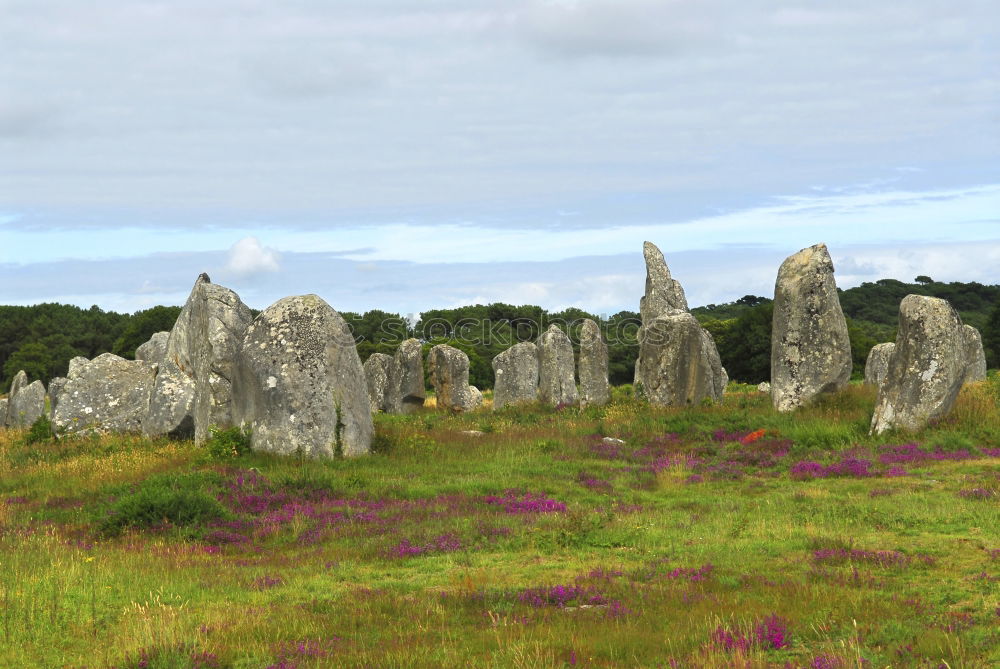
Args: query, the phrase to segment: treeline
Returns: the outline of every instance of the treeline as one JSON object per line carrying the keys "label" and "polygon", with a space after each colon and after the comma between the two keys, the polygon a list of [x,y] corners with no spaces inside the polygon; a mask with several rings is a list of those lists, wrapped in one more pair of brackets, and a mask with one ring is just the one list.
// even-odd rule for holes
{"label": "treeline", "polygon": [[[612,384],[631,383],[638,350],[637,335],[640,322],[637,312],[625,311],[606,317],[572,308],[552,313],[538,306],[496,303],[426,311],[415,324],[396,314],[375,310],[363,313],[342,312],[354,332],[362,361],[375,352],[393,353],[400,342],[414,336],[430,344],[447,343],[466,352],[470,359],[470,382],[480,388],[493,387],[492,358],[516,342],[533,341],[554,322],[568,332],[578,346],[580,323],[587,317],[599,323],[609,348],[609,376]],[[129,315],[57,304],[44,304],[28,307],[0,306],[0,368],[5,392],[17,370],[24,369],[31,378],[45,381],[66,374],[69,359],[78,355],[91,358],[108,351],[132,359],[135,349],[157,331],[170,330],[181,308],[156,306]],[[899,301],[909,293],[946,298],[959,310],[964,322],[977,327],[982,334],[990,368],[1000,367],[1000,285],[952,282],[943,284],[921,275],[912,284],[886,278],[840,292],[840,300],[848,321],[856,377],[862,374],[867,355],[874,344],[895,340]],[[749,294],[731,303],[692,308],[692,312],[714,336],[723,363],[733,380],[755,383],[769,379],[772,300]]]}

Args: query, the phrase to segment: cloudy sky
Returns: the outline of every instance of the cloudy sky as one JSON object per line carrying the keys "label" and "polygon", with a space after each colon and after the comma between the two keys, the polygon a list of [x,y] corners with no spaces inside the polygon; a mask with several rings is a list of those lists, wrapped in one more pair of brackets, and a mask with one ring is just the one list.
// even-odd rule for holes
{"label": "cloudy sky", "polygon": [[885,277],[1000,282],[1000,4],[993,0],[838,1],[724,0],[0,0],[0,304],[64,302],[124,311],[182,302],[203,270],[260,309],[284,295],[316,292],[340,310],[382,309],[404,313],[488,301],[579,307],[602,314],[636,308],[643,289],[642,241],[657,242],[694,305],[772,293],[775,272],[783,257],[820,240],[829,244],[841,287]]}

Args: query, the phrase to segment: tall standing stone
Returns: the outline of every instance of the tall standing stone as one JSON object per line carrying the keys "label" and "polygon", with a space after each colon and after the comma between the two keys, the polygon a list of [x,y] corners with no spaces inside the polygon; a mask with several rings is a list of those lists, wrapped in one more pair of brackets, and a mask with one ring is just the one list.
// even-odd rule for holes
{"label": "tall standing stone", "polygon": [[365,362],[363,366],[372,413],[394,413],[394,408],[398,408],[398,373],[394,368],[395,362],[393,357],[382,353],[373,353]]}
{"label": "tall standing stone", "polygon": [[808,404],[822,393],[834,392],[847,387],[852,369],[851,349],[846,320],[842,311],[834,278],[834,267],[825,244],[817,244],[790,256],[781,265],[776,279],[772,328],[771,369],[771,395],[773,404],[778,411],[786,412]]}
{"label": "tall standing stone", "polygon": [[580,350],[578,364],[578,375],[580,383],[580,397],[581,405],[586,406],[594,405],[599,406],[606,405],[610,398],[610,392],[608,378],[608,349],[597,323],[590,319],[583,319],[580,335]]}
{"label": "tall standing stone", "polygon": [[0,428],[4,428],[6,425],[7,412],[9,401],[9,399],[5,397],[6,398],[0,398]]}
{"label": "tall standing stone", "polygon": [[15,376],[9,395],[5,423],[7,427],[26,427],[32,425],[45,411],[45,399],[46,393],[44,384],[39,380],[27,384],[27,374],[22,370]]}
{"label": "tall standing stone", "polygon": [[965,346],[967,366],[965,381],[967,383],[982,381],[987,378],[987,366],[984,349],[980,332],[972,326],[968,325],[963,325],[963,333]]}
{"label": "tall standing stone", "polygon": [[338,454],[357,456],[369,452],[373,431],[371,409],[364,372],[351,331],[341,315],[316,295],[285,297],[264,310],[248,327],[237,351],[233,387],[233,416],[237,425],[250,430],[252,449],[286,455],[299,454],[313,458],[331,458]]}
{"label": "tall standing stone", "polygon": [[153,334],[149,340],[136,348],[135,355],[135,359],[142,360],[155,364],[159,364],[165,357],[170,334],[167,330]]}
{"label": "tall standing stone", "polygon": [[64,390],[66,385],[68,382],[68,378],[62,377],[55,377],[50,380],[48,388],[48,392],[50,403],[50,413],[54,415],[60,396]]}
{"label": "tall standing stone", "polygon": [[211,282],[207,274],[200,274],[170,334],[150,405],[150,418],[144,428],[148,435],[186,433],[186,425],[191,427],[195,441],[199,443],[207,438],[209,426],[214,425],[225,428],[233,425],[231,402],[231,388],[234,358],[245,331],[252,318],[252,313],[235,292]]}
{"label": "tall standing stone", "polygon": [[492,362],[495,378],[493,400],[493,409],[498,410],[509,404],[533,402],[537,399],[539,378],[539,365],[538,350],[534,342],[523,342],[516,344],[494,357]]}
{"label": "tall standing stone", "polygon": [[872,348],[866,361],[864,384],[879,387],[884,379],[888,371],[889,361],[895,348],[895,343],[891,342],[877,344]]}
{"label": "tall standing stone", "polygon": [[411,413],[423,407],[426,395],[422,349],[422,345],[419,340],[411,338],[402,342],[394,354],[395,365],[393,371],[399,376],[392,383],[396,400],[390,410],[391,413]]}
{"label": "tall standing stone", "polygon": [[554,406],[578,404],[578,394],[575,377],[575,358],[570,338],[554,324],[538,338],[537,345],[539,360],[539,384],[538,397],[540,401]]}
{"label": "tall standing stone", "polygon": [[644,256],[647,273],[645,294],[640,301],[641,326],[638,335],[640,349],[635,368],[634,383],[636,390],[654,404],[676,406],[700,403],[704,399],[719,400],[723,395],[728,379],[713,338],[689,312],[684,292],[679,282],[673,279],[660,250],[650,242],[644,242]]}
{"label": "tall standing stone", "polygon": [[56,434],[85,432],[138,433],[149,405],[150,396],[154,383],[154,366],[141,360],[128,360],[106,352],[83,365],[75,365],[59,397],[53,413],[53,427]]}
{"label": "tall standing stone", "polygon": [[965,346],[961,345],[965,340],[964,327],[958,314],[948,302],[942,299],[916,295],[907,295],[900,304],[898,334],[886,376],[880,387],[870,430],[876,434],[895,428],[917,430],[925,426],[930,420],[944,416],[950,411],[965,380],[968,365]]}
{"label": "tall standing stone", "polygon": [[442,344],[433,347],[428,354],[428,368],[432,384],[435,390],[437,408],[459,412],[472,410],[475,406],[474,398],[470,391],[469,376],[469,358],[464,352],[451,346]]}

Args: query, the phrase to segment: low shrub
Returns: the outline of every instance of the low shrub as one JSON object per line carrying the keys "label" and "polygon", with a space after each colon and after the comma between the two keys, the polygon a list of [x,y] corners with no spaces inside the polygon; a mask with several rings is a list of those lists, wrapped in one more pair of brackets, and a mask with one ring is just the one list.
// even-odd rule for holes
{"label": "low shrub", "polygon": [[228,514],[216,497],[204,489],[210,486],[209,477],[203,474],[184,474],[180,475],[152,477],[113,496],[110,505],[100,510],[97,526],[100,533],[107,536],[117,536],[127,529],[147,529],[157,527],[177,527],[198,529],[211,521],[225,518]]}

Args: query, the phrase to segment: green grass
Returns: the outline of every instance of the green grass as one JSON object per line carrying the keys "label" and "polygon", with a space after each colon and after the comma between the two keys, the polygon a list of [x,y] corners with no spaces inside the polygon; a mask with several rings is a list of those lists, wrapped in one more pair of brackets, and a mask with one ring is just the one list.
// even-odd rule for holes
{"label": "green grass", "polygon": [[[873,395],[859,385],[792,415],[774,414],[766,397],[747,388],[717,405],[678,410],[651,407],[619,388],[609,407],[556,410],[535,406],[453,415],[378,416],[372,456],[320,462],[247,453],[238,434],[223,434],[210,447],[125,436],[38,441],[19,431],[0,434],[0,666],[241,667],[402,667],[911,666],[988,667],[1000,664],[1000,458],[1000,415],[996,380],[965,388],[953,415],[917,435],[867,436]],[[908,441],[939,455],[900,463],[907,474],[893,476],[886,458]],[[759,640],[757,628],[774,615],[785,632],[779,648]],[[868,476],[836,475],[849,458],[869,460]],[[833,475],[813,479],[791,471],[803,460]],[[725,648],[724,636],[748,640],[744,648]],[[756,429],[765,434],[750,444],[736,440]],[[601,444],[602,436],[620,438],[624,445]]]}

